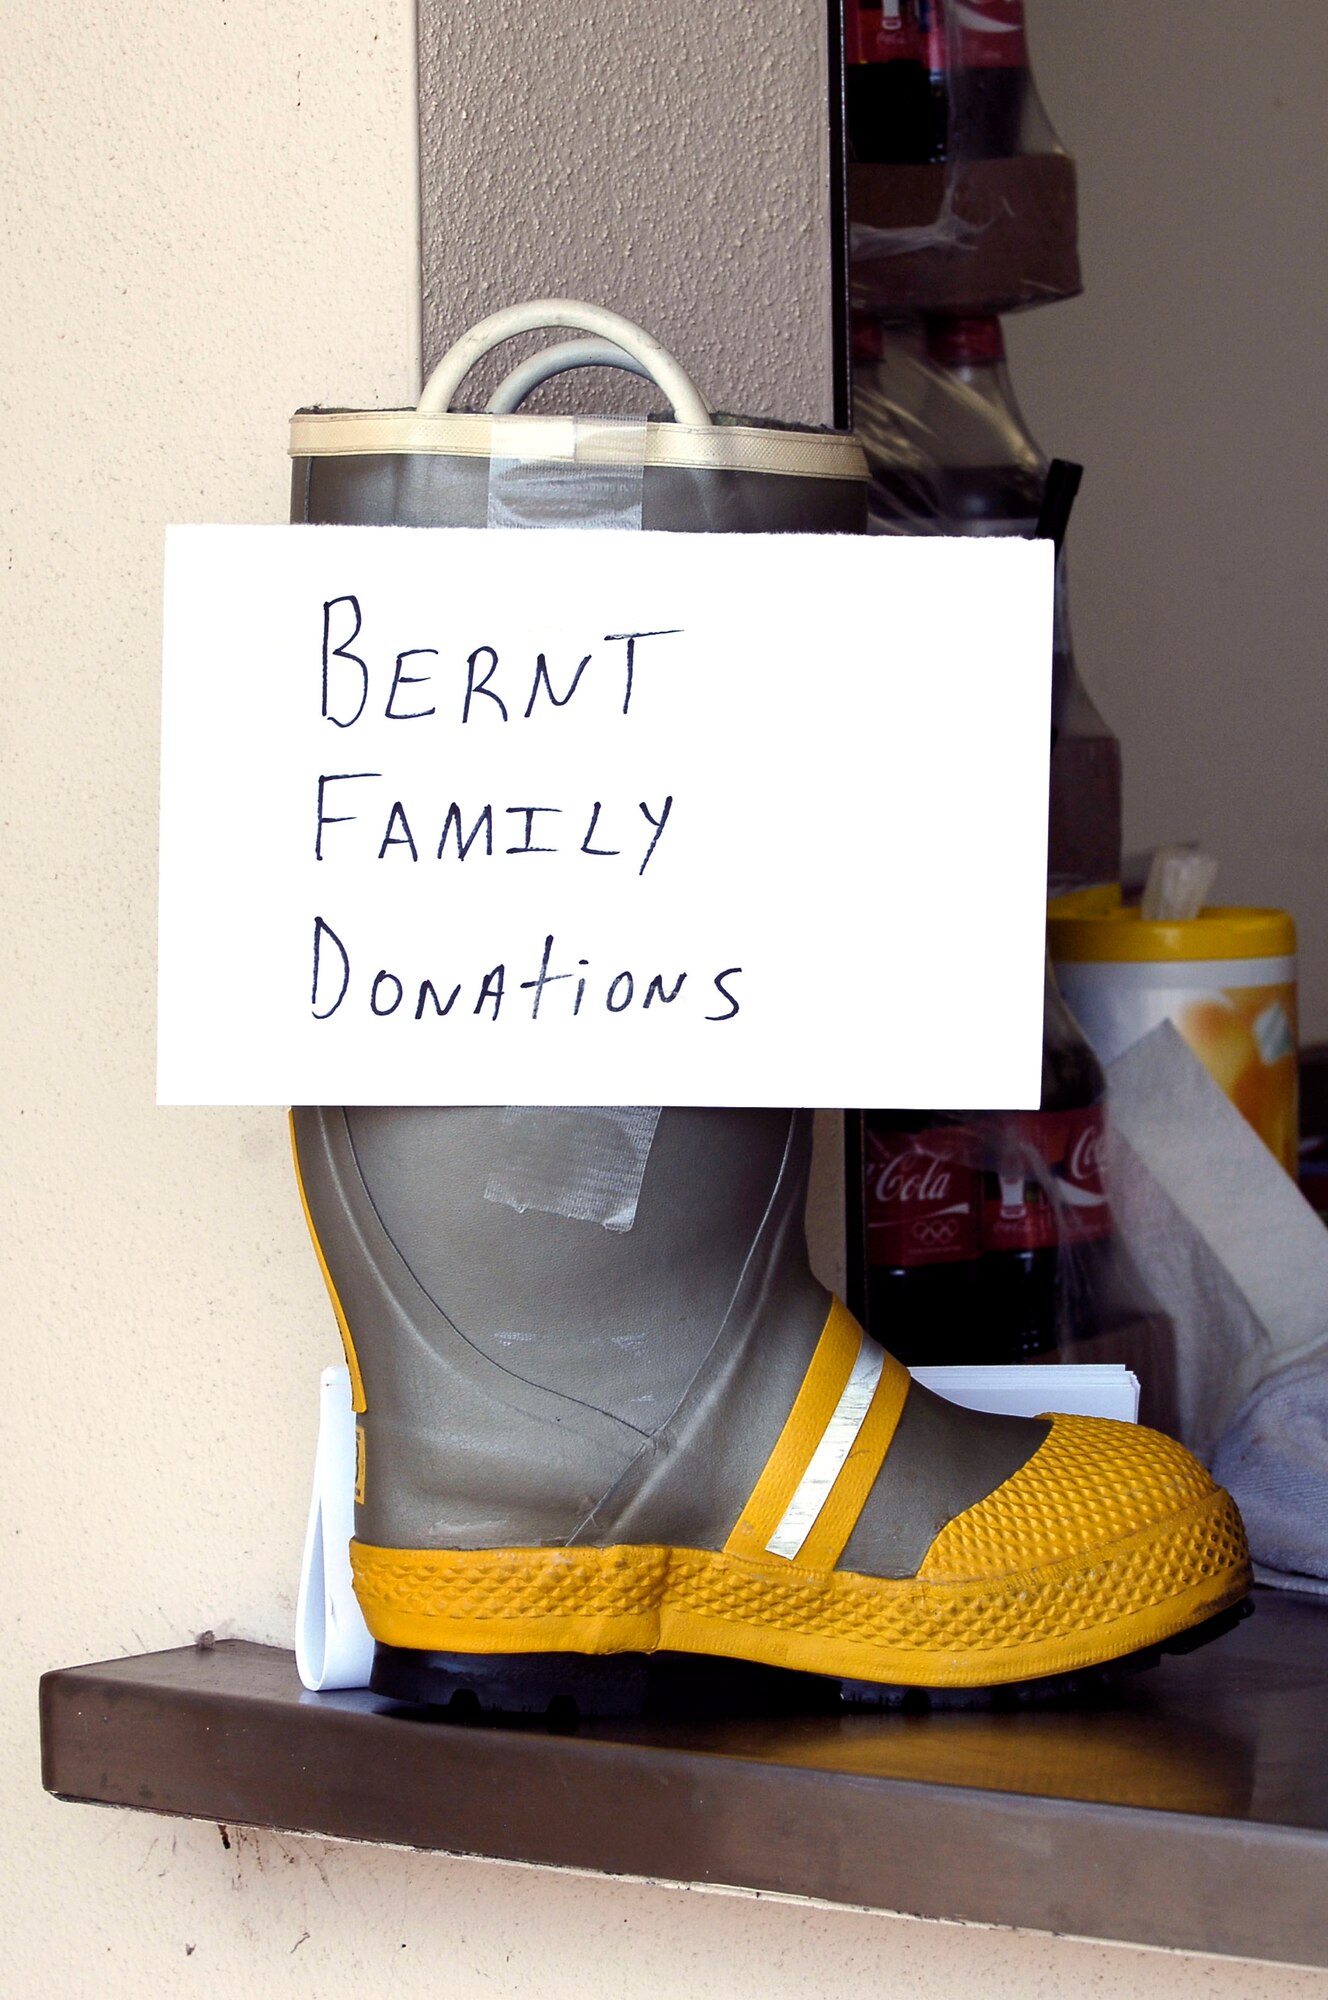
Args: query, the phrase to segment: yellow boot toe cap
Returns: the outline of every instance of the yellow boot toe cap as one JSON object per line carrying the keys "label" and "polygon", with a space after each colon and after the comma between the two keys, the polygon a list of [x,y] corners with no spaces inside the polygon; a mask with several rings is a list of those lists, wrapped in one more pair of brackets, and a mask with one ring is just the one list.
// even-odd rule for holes
{"label": "yellow boot toe cap", "polygon": [[[990,1496],[951,1521],[935,1539],[919,1574],[934,1581],[979,1580],[1089,1557],[1148,1530],[1164,1530],[1221,1493],[1205,1470],[1182,1445],[1159,1433],[1132,1425],[1082,1416],[1054,1416],[1050,1434],[1025,1465]],[[1235,1518],[1239,1547],[1229,1553],[1245,1557],[1243,1531]]]}

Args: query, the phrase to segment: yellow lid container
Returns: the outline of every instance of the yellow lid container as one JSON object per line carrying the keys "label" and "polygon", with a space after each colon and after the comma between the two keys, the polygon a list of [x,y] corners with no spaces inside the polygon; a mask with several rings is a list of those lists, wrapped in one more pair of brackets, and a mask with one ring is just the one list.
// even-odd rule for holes
{"label": "yellow lid container", "polygon": [[1048,944],[1061,992],[1104,1064],[1110,1064],[1164,1021],[1170,1021],[1231,1101],[1294,1177],[1298,1166],[1296,934],[1293,918],[1278,909],[1211,906],[1189,921],[1144,922],[1138,908],[1088,909],[1066,897],[1048,905]]}
{"label": "yellow lid container", "polygon": [[1287,912],[1271,908],[1214,906],[1203,910],[1197,918],[1181,922],[1144,922],[1137,906],[1090,912],[1071,907],[1074,897],[1052,900],[1048,907],[1048,938],[1053,961],[1075,963],[1209,962],[1290,957],[1296,952],[1296,924]]}

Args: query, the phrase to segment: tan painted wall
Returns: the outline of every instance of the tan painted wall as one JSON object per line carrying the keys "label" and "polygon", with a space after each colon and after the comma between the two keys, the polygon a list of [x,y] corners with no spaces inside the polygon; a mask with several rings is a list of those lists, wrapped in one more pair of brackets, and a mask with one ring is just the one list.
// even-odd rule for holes
{"label": "tan painted wall", "polygon": [[[229,1999],[412,2000],[443,1994],[764,1996],[1011,1996],[1026,2000],[1090,1989],[1104,2000],[1294,2000],[1324,1992],[1320,1976],[1173,1961],[1160,1956],[259,1835],[222,1843],[214,1827],[55,1804],[38,1788],[34,1690],[45,1666],[186,1642],[203,1627],[284,1642],[289,1633],[318,1367],[335,1354],[334,1334],[294,1201],[278,1113],[156,1112],[151,1096],[159,552],[163,523],[176,519],[279,521],[285,513],[284,420],[301,400],[404,401],[416,383],[411,29],[405,0],[114,0],[103,9],[43,10],[4,0],[4,432],[4,933],[10,944],[4,1035],[8,1503],[0,1559],[5,1642],[0,1658],[0,1989],[19,2000],[224,1993]],[[776,243],[750,223],[763,262],[701,246],[732,297],[723,311],[765,355],[764,298],[788,298]],[[692,149],[714,148],[716,186],[733,186],[733,73],[704,77],[691,55]],[[659,225],[656,213],[614,225],[571,276],[588,285],[602,262],[612,302],[633,302],[617,258],[628,237],[647,261]],[[772,394],[784,377],[731,361],[722,392]],[[787,365],[812,406],[815,344],[804,325]],[[547,57],[572,97],[588,56],[574,38]],[[666,315],[669,260],[659,260],[649,303]],[[528,128],[511,149],[516,181],[537,136]],[[678,330],[708,294],[694,274]],[[707,341],[718,367],[721,314],[712,304]],[[476,143],[493,132],[472,96]],[[481,269],[469,234],[456,256]]]}
{"label": "tan painted wall", "polygon": [[1287,906],[1301,924],[1303,1021],[1309,1037],[1328,1038],[1328,708],[1324,669],[1328,574],[1322,551],[1328,502],[1328,434],[1324,414],[1328,249],[1322,218],[1328,191],[1328,10],[1317,0],[1164,0],[1029,0],[1033,53],[1049,110],[1079,161],[1085,298],[1010,322],[1010,351],[1024,410],[1043,445],[1088,466],[1071,538],[1073,613],[1082,667],[1125,747],[1127,845],[1199,837],[1220,857],[1219,899]]}

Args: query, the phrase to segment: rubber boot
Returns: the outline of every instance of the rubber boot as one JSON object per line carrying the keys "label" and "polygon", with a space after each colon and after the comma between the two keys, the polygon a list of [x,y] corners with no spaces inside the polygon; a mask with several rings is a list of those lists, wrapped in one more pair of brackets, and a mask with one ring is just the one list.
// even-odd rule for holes
{"label": "rubber boot", "polygon": [[[650,1145],[634,1209],[585,1202],[586,1186],[615,1186],[614,1112],[322,1108],[293,1113],[297,1171],[352,1369],[359,1442],[354,1585],[379,1653],[374,1685],[413,1698],[442,1700],[463,1687],[496,1706],[541,1707],[561,1691],[584,1710],[639,1705],[587,1677],[595,1660],[633,1666],[661,1651],[802,1671],[839,1683],[915,1689],[989,1688],[1068,1674],[1176,1641],[1242,1602],[1252,1578],[1235,1506],[1180,1444],[1143,1428],[1080,1417],[1002,1418],[953,1407],[914,1383],[811,1274],[803,1234],[811,1123],[806,1113],[664,1109]],[[537,1120],[543,1175],[531,1206],[513,1182],[514,1121]]]}

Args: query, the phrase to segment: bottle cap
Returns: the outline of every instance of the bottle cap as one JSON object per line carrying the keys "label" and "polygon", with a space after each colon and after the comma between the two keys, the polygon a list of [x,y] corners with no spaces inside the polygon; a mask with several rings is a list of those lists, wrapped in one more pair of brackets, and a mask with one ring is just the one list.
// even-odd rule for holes
{"label": "bottle cap", "polygon": [[1212,906],[1192,920],[1145,922],[1136,906],[1098,913],[1068,912],[1053,902],[1048,911],[1048,946],[1054,963],[1144,963],[1169,960],[1190,962],[1287,957],[1296,952],[1296,929],[1291,915],[1278,909]]}
{"label": "bottle cap", "polygon": [[856,312],[851,320],[851,348],[853,361],[874,362],[881,360],[883,348],[883,333],[881,319]]}
{"label": "bottle cap", "polygon": [[929,317],[927,321],[927,353],[938,364],[951,366],[978,363],[996,363],[1006,359],[1001,320],[995,315]]}

